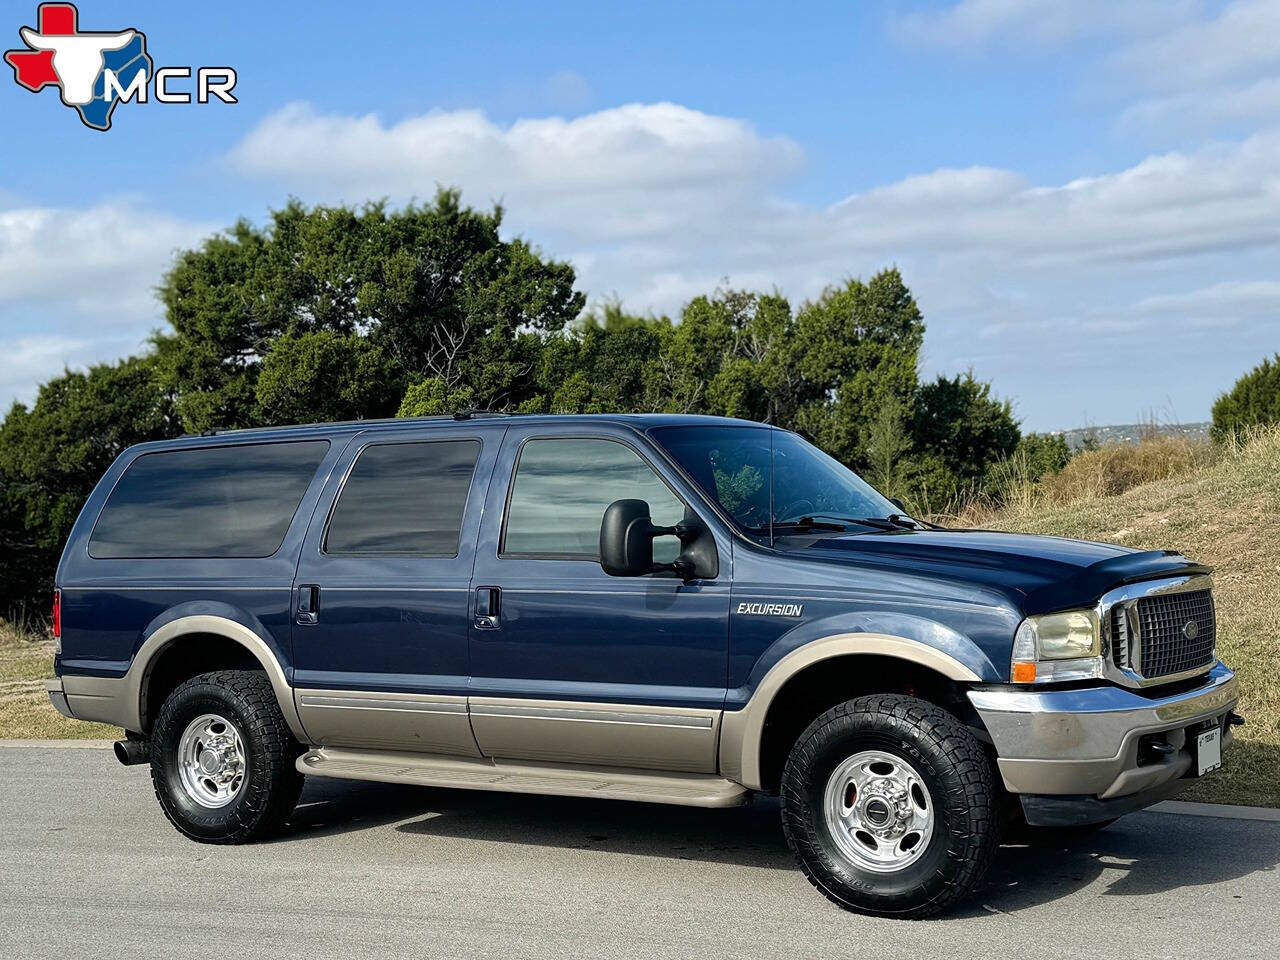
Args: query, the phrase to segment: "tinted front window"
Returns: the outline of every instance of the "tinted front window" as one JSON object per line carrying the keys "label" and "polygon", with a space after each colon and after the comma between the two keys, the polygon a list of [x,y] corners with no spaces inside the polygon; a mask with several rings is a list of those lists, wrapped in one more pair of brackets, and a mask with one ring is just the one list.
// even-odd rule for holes
{"label": "tinted front window", "polygon": [[775,524],[811,517],[849,518],[884,517],[899,510],[853,472],[795,434],[768,427],[695,427],[659,428],[652,433],[709,496],[716,500],[744,529],[754,532],[767,531],[771,515]]}
{"label": "tinted front window", "polygon": [[481,444],[473,440],[448,441],[370,445],[360,454],[344,486],[331,518],[325,544],[326,552],[333,554],[392,554],[434,556],[456,556],[464,512]]}
{"label": "tinted front window", "polygon": [[[528,441],[522,449],[510,499],[503,553],[578,558],[598,558],[601,525],[606,508],[617,499],[647,500],[654,523],[665,527],[679,522],[684,516],[684,505],[633,449],[615,441],[590,439],[537,439]],[[662,537],[653,542],[656,562],[670,562],[679,554],[680,544],[674,537]]]}
{"label": "tinted front window", "polygon": [[142,455],[129,466],[110,495],[91,536],[89,550],[94,558],[164,558],[267,557],[277,552],[300,503],[329,445],[327,441],[207,447]]}

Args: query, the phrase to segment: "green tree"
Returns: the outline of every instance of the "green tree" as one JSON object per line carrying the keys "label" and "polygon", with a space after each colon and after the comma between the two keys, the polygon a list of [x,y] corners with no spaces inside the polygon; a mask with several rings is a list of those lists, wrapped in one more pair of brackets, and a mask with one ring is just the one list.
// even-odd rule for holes
{"label": "green tree", "polygon": [[584,301],[570,264],[545,259],[522,239],[501,239],[502,208],[484,213],[462,206],[457,190],[440,190],[432,203],[390,211],[380,202],[360,209],[320,206],[309,208],[295,201],[275,212],[264,229],[244,221],[180,256],[159,290],[172,331],[155,337],[161,382],[176,395],[179,415],[188,429],[262,424],[286,413],[308,420],[335,406],[348,412],[353,404],[369,401],[380,410],[395,406],[393,399],[372,387],[347,383],[346,398],[333,402],[324,377],[280,377],[260,396],[257,383],[278,339],[294,338],[289,356],[308,356],[317,364],[335,363],[346,371],[377,359],[349,341],[304,339],[319,332],[368,340],[386,358],[387,388],[422,379],[440,379],[450,393],[466,386],[481,406],[515,407],[532,393],[542,335],[561,329],[581,311]]}
{"label": "green tree", "polygon": [[397,417],[415,417],[440,416],[455,413],[474,408],[474,398],[469,388],[462,386],[451,390],[442,378],[426,378],[411,385],[407,391],[397,413]]}
{"label": "green tree", "polygon": [[991,385],[977,380],[970,372],[951,378],[940,375],[933,382],[922,385],[916,393],[912,429],[915,447],[919,454],[923,484],[931,504],[935,507],[960,494],[980,490],[992,465],[1012,455],[1020,440],[1020,432],[1009,402],[996,399],[992,394]]}
{"label": "green tree", "polygon": [[15,403],[0,426],[0,614],[23,602],[43,612],[58,555],[87,496],[114,459],[131,444],[179,435],[170,396],[157,385],[152,357],[135,358],[94,366],[86,372],[69,372],[44,384],[31,408]]}
{"label": "green tree", "polygon": [[913,446],[904,406],[896,397],[890,397],[879,406],[868,428],[863,447],[866,463],[864,478],[887,496],[908,497],[908,480],[913,468],[910,455]]}
{"label": "green tree", "polygon": [[1218,398],[1212,407],[1212,431],[1215,439],[1224,440],[1241,434],[1253,426],[1280,423],[1280,353],[1273,360],[1267,359],[1237,380],[1232,389]]}
{"label": "green tree", "polygon": [[816,301],[803,305],[796,315],[795,334],[800,375],[808,385],[803,403],[796,416],[796,425],[826,451],[847,463],[865,466],[863,443],[881,405],[894,400],[909,409],[917,386],[917,365],[925,327],[919,308],[896,268],[880,271],[868,283],[852,279],[842,286],[827,289]]}
{"label": "green tree", "polygon": [[1028,433],[1021,436],[1014,455],[1024,460],[1027,477],[1033,482],[1061,471],[1071,459],[1072,454],[1065,436],[1061,434]]}
{"label": "green tree", "polygon": [[298,334],[286,334],[276,339],[262,363],[255,390],[258,414],[266,422],[283,424],[316,421],[351,420],[395,415],[405,389],[402,372],[378,345],[359,335],[321,330]]}

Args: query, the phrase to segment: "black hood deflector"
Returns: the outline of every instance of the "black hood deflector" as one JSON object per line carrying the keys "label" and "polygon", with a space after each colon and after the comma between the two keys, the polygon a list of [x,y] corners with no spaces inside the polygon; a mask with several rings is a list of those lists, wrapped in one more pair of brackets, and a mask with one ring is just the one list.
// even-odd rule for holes
{"label": "black hood deflector", "polygon": [[1056,583],[1047,584],[1031,591],[1024,602],[1024,610],[1029,615],[1090,605],[1102,594],[1119,586],[1164,577],[1209,574],[1213,568],[1192,562],[1176,551],[1153,551],[1125,554],[1102,560],[1083,568],[1075,575]]}

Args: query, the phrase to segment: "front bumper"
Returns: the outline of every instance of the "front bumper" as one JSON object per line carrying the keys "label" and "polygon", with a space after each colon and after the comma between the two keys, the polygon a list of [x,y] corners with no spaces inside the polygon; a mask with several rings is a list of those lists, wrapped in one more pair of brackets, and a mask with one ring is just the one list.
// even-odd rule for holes
{"label": "front bumper", "polygon": [[1113,805],[1118,809],[1137,799],[1152,803],[1176,789],[1172,782],[1185,775],[1193,763],[1194,733],[1217,723],[1223,731],[1223,747],[1231,740],[1227,717],[1239,699],[1237,680],[1229,669],[1219,662],[1200,686],[1163,698],[1115,686],[1062,690],[1028,690],[1007,686],[970,690],[969,697],[993,740],[1004,785],[1012,793],[1103,801],[1133,798],[1129,803]]}

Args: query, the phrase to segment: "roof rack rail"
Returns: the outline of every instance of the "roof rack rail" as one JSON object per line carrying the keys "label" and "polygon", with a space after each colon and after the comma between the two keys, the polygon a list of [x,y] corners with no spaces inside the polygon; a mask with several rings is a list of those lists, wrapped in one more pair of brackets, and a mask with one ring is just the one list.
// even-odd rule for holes
{"label": "roof rack rail", "polygon": [[184,437],[212,437],[238,433],[315,428],[350,427],[372,426],[393,423],[403,423],[407,421],[465,421],[473,419],[510,417],[517,415],[508,412],[479,409],[464,409],[451,414],[440,414],[405,418],[395,417],[349,420],[232,428],[211,428],[183,434]]}
{"label": "roof rack rail", "polygon": [[455,412],[451,418],[456,421],[466,421],[471,419],[492,417],[496,418],[513,416],[512,414],[502,411],[496,411],[484,409],[476,409],[469,408]]}

